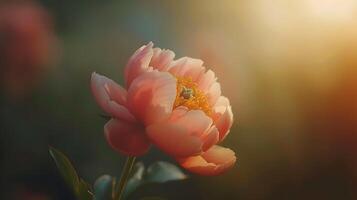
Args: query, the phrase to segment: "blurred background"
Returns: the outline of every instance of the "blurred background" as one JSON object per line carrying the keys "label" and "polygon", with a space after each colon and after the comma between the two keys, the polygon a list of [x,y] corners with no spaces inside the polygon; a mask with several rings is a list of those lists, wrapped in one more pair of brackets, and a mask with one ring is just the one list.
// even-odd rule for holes
{"label": "blurred background", "polygon": [[[201,177],[193,175],[186,183],[168,184],[162,192],[152,189],[142,189],[135,195],[161,195],[170,199],[357,199],[357,0],[263,0],[147,1],[42,0],[38,1],[0,1],[0,75],[1,191],[1,199],[30,200],[74,199],[64,184],[48,154],[48,145],[58,148],[69,156],[82,177],[92,183],[101,174],[119,175],[125,158],[110,149],[103,136],[103,127],[105,120],[100,117],[101,111],[94,101],[89,88],[90,73],[96,71],[122,83],[123,69],[129,57],[138,47],[152,40],[158,47],[172,49],[177,57],[188,56],[202,59],[207,67],[215,71],[222,85],[223,95],[230,97],[236,122],[223,145],[234,149],[238,156],[238,162],[232,170],[218,177]],[[138,159],[147,164],[159,160],[172,160],[158,150],[152,149],[149,154]]]}

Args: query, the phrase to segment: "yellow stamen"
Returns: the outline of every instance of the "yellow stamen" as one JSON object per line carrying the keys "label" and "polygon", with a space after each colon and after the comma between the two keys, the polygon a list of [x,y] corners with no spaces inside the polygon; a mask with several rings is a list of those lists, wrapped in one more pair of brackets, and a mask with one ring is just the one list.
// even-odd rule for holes
{"label": "yellow stamen", "polygon": [[201,110],[207,114],[209,116],[211,116],[212,110],[211,112],[211,107],[208,102],[207,96],[199,89],[198,88],[196,83],[191,80],[193,79],[189,78],[177,77],[177,93],[176,98],[174,104],[174,108],[178,107],[179,106],[184,106],[191,110]]}

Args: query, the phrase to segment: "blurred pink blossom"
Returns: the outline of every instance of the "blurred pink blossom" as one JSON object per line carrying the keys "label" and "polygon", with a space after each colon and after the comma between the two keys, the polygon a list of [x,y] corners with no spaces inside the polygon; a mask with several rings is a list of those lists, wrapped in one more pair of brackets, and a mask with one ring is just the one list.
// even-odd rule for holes
{"label": "blurred pink blossom", "polygon": [[6,3],[0,4],[0,57],[1,83],[5,92],[15,96],[28,92],[38,80],[50,62],[54,52],[53,46],[55,43],[55,37],[53,31],[51,19],[47,12],[40,6],[34,3],[27,2],[25,3]]}

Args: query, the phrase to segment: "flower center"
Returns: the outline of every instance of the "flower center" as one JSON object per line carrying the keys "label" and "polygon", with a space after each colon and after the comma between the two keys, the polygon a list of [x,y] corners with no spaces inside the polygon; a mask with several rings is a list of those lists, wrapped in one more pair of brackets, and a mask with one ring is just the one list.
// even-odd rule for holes
{"label": "flower center", "polygon": [[198,88],[196,83],[191,80],[193,79],[189,78],[177,77],[177,93],[176,98],[174,104],[174,108],[181,106],[184,106],[191,110],[201,110],[207,114],[205,115],[211,116],[212,111],[210,106],[208,102],[207,96],[200,90]]}

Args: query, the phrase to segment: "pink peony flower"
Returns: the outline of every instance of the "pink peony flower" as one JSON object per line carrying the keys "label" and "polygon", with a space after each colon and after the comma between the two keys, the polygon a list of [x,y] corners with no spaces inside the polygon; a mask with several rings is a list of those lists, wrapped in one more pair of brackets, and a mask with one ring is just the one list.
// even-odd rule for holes
{"label": "pink peony flower", "polygon": [[229,100],[221,94],[220,84],[216,80],[214,72],[210,70],[206,71],[202,60],[185,57],[174,60],[174,52],[153,47],[151,42],[137,50],[128,61],[125,72],[126,89],[104,76],[93,73],[91,79],[91,88],[97,102],[104,111],[113,118],[104,127],[105,135],[108,142],[116,151],[127,155],[138,156],[146,153],[152,144],[176,159],[181,166],[194,173],[205,175],[217,175],[229,169],[236,161],[235,153],[229,149],[216,145],[226,137],[232,125],[233,117]]}

